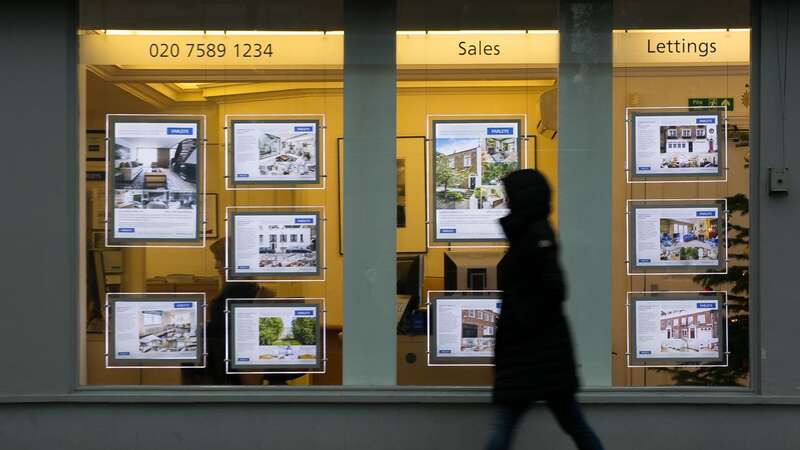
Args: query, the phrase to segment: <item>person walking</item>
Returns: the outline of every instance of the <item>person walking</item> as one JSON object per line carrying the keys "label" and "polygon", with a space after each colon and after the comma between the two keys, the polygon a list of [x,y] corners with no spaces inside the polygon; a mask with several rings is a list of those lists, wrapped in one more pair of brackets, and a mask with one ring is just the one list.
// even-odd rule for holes
{"label": "person walking", "polygon": [[497,409],[487,450],[504,450],[510,448],[514,432],[520,420],[535,401],[544,401],[555,417],[562,430],[568,434],[580,450],[603,450],[602,443],[587,422],[575,398],[578,382],[569,327],[561,306],[566,296],[565,280],[559,263],[556,237],[548,219],[551,209],[551,190],[544,176],[536,170],[526,169],[510,173],[503,180],[510,214],[499,220],[510,244],[505,260],[500,268],[504,291],[496,338],[493,401]]}
{"label": "person walking", "polygon": [[207,361],[206,367],[202,369],[186,369],[182,371],[182,385],[238,385],[243,383],[240,375],[234,375],[226,373],[225,348],[226,343],[225,334],[225,319],[226,299],[231,298],[254,298],[268,296],[262,293],[258,284],[249,282],[233,283],[226,282],[225,257],[225,238],[220,238],[208,247],[215,258],[215,268],[223,282],[221,290],[209,303],[208,310],[210,317],[206,325],[205,336],[206,343]]}

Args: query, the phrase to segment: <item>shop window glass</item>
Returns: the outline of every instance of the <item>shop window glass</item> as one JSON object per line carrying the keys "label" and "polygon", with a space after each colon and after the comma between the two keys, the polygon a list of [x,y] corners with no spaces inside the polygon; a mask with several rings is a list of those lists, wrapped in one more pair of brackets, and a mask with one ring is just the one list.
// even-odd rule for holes
{"label": "shop window glass", "polygon": [[[338,180],[336,145],[342,136],[342,78],[343,34],[335,31],[133,30],[83,29],[79,31],[81,124],[86,149],[81,152],[85,198],[85,289],[82,330],[82,385],[341,385],[342,261],[338,247],[340,223],[336,196]],[[175,239],[181,225],[188,231]]]}
{"label": "shop window glass", "polygon": [[613,73],[612,280],[612,366],[613,386],[750,386],[749,265],[749,235],[750,39],[748,2],[695,4],[699,16],[657,16],[637,2],[615,1]]}
{"label": "shop window glass", "polygon": [[[397,229],[398,272],[397,383],[401,385],[464,385],[487,386],[492,384],[491,357],[500,302],[498,266],[507,244],[495,220],[508,212],[500,179],[507,173],[520,168],[537,168],[547,176],[557,197],[557,162],[556,103],[558,84],[558,32],[554,29],[529,29],[523,28],[487,31],[429,30],[397,32],[397,157],[404,161],[405,186],[404,191],[405,227]],[[550,219],[556,221],[557,211]]]}

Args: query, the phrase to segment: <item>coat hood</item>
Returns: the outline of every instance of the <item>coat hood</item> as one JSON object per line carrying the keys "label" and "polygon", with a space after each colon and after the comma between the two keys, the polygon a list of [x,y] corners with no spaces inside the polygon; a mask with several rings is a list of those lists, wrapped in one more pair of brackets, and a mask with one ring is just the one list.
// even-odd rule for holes
{"label": "coat hood", "polygon": [[534,221],[546,219],[549,215],[551,210],[551,190],[546,179],[539,171],[532,169],[523,169],[509,174],[502,179],[512,216],[525,221]]}

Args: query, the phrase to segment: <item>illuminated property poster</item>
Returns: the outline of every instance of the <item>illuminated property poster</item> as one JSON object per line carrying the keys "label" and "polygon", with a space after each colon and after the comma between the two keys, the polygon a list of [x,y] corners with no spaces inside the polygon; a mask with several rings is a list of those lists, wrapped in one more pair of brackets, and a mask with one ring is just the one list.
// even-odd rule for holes
{"label": "illuminated property poster", "polygon": [[704,363],[723,361],[726,347],[724,321],[723,297],[712,293],[658,293],[654,294],[631,294],[630,316],[631,359],[639,363],[656,365],[663,364],[689,362]]}
{"label": "illuminated property poster", "polygon": [[258,184],[311,184],[320,182],[319,162],[320,158],[320,125],[318,120],[279,121],[271,120],[234,120],[230,121],[231,132],[232,164],[230,176],[235,185]]}
{"label": "illuminated property poster", "polygon": [[465,121],[433,120],[432,125],[433,129],[432,150],[432,207],[433,240],[441,242],[456,242],[460,241],[489,242],[506,240],[498,220],[509,212],[501,180],[505,175],[520,168],[521,141],[519,120],[477,121]]}
{"label": "illuminated property poster", "polygon": [[320,305],[295,301],[258,300],[242,300],[232,299],[228,301],[229,318],[228,322],[229,338],[229,368],[235,371],[310,371],[321,370],[323,366],[322,315]]}
{"label": "illuminated property poster", "polygon": [[632,148],[630,168],[634,179],[645,179],[649,177],[659,177],[665,180],[674,180],[689,176],[715,177],[721,175],[724,168],[724,157],[727,143],[722,111],[669,112],[644,112],[638,111],[631,113],[632,127],[631,144]]}
{"label": "illuminated property poster", "polygon": [[121,116],[109,115],[108,120],[109,139],[108,156],[109,190],[107,236],[109,244],[130,245],[154,243],[181,243],[194,242],[202,239],[202,191],[203,161],[202,125],[204,118],[196,116],[190,120],[179,116]]}
{"label": "illuminated property poster", "polygon": [[677,202],[630,202],[629,211],[629,259],[629,268],[633,271],[652,271],[695,272],[722,271],[726,265],[725,218],[724,200]]}
{"label": "illuminated property poster", "polygon": [[292,275],[297,276],[314,276],[321,273],[320,235],[320,215],[317,211],[308,213],[269,211],[236,211],[229,216],[228,269],[229,279],[254,279],[264,276],[273,278]]}
{"label": "illuminated property poster", "polygon": [[110,315],[107,332],[108,357],[107,366],[112,367],[147,366],[196,366],[203,365],[204,343],[204,299],[202,294],[143,294],[109,294],[108,305]]}
{"label": "illuminated property poster", "polygon": [[439,297],[434,299],[429,306],[432,322],[430,340],[431,362],[445,364],[471,364],[482,365],[491,364],[494,353],[496,334],[501,304],[500,294],[489,296],[478,296],[460,295],[453,297]]}

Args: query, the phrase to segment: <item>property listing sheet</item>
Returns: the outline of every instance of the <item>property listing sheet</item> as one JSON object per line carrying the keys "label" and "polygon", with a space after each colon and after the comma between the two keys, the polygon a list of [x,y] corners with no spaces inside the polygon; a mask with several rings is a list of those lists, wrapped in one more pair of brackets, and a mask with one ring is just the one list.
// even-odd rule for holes
{"label": "property listing sheet", "polygon": [[635,325],[635,357],[639,359],[700,359],[719,358],[721,354],[721,331],[719,327],[719,301],[715,299],[687,299],[685,300],[638,300],[634,303]]}
{"label": "property listing sheet", "polygon": [[635,247],[635,266],[640,267],[669,267],[718,266],[720,262],[720,238],[721,224],[719,219],[720,209],[715,205],[692,207],[640,207],[635,209],[633,243]]}
{"label": "property listing sheet", "polygon": [[319,127],[317,121],[297,122],[287,122],[256,120],[236,120],[231,123],[232,128],[233,166],[233,178],[235,182],[248,183],[313,183],[319,180],[318,162],[319,156]]}
{"label": "property listing sheet", "polygon": [[319,319],[316,307],[263,306],[265,307],[233,307],[233,319],[234,323],[233,334],[235,354],[231,356],[237,366],[265,366],[278,365],[301,366],[316,365],[319,361],[318,341]]}
{"label": "property listing sheet", "polygon": [[498,220],[509,212],[502,180],[505,175],[520,168],[520,121],[433,121],[433,171],[434,239],[440,241],[493,241],[506,239]]}
{"label": "property listing sheet", "polygon": [[723,129],[720,125],[720,116],[716,114],[663,113],[658,115],[650,114],[634,114],[634,173],[641,176],[652,175],[712,175],[720,173],[720,147],[725,144],[724,136],[720,137],[720,133]]}
{"label": "property listing sheet", "polygon": [[198,181],[202,168],[198,132],[199,122],[160,121],[153,119],[147,122],[130,122],[112,121],[113,132],[109,148],[109,162],[112,179],[111,183],[110,221],[112,225],[111,238],[117,241],[141,241],[152,240],[185,241],[198,239],[199,208]]}
{"label": "property listing sheet", "polygon": [[114,301],[113,320],[114,346],[111,350],[115,359],[149,360],[166,359],[180,359],[193,360],[198,357],[198,302],[178,300],[157,302],[151,301],[126,301]]}
{"label": "property listing sheet", "polygon": [[261,213],[234,213],[233,218],[234,244],[232,265],[233,273],[242,275],[259,274],[315,274],[320,272],[320,263],[318,243],[319,230],[319,218],[317,214]]}

